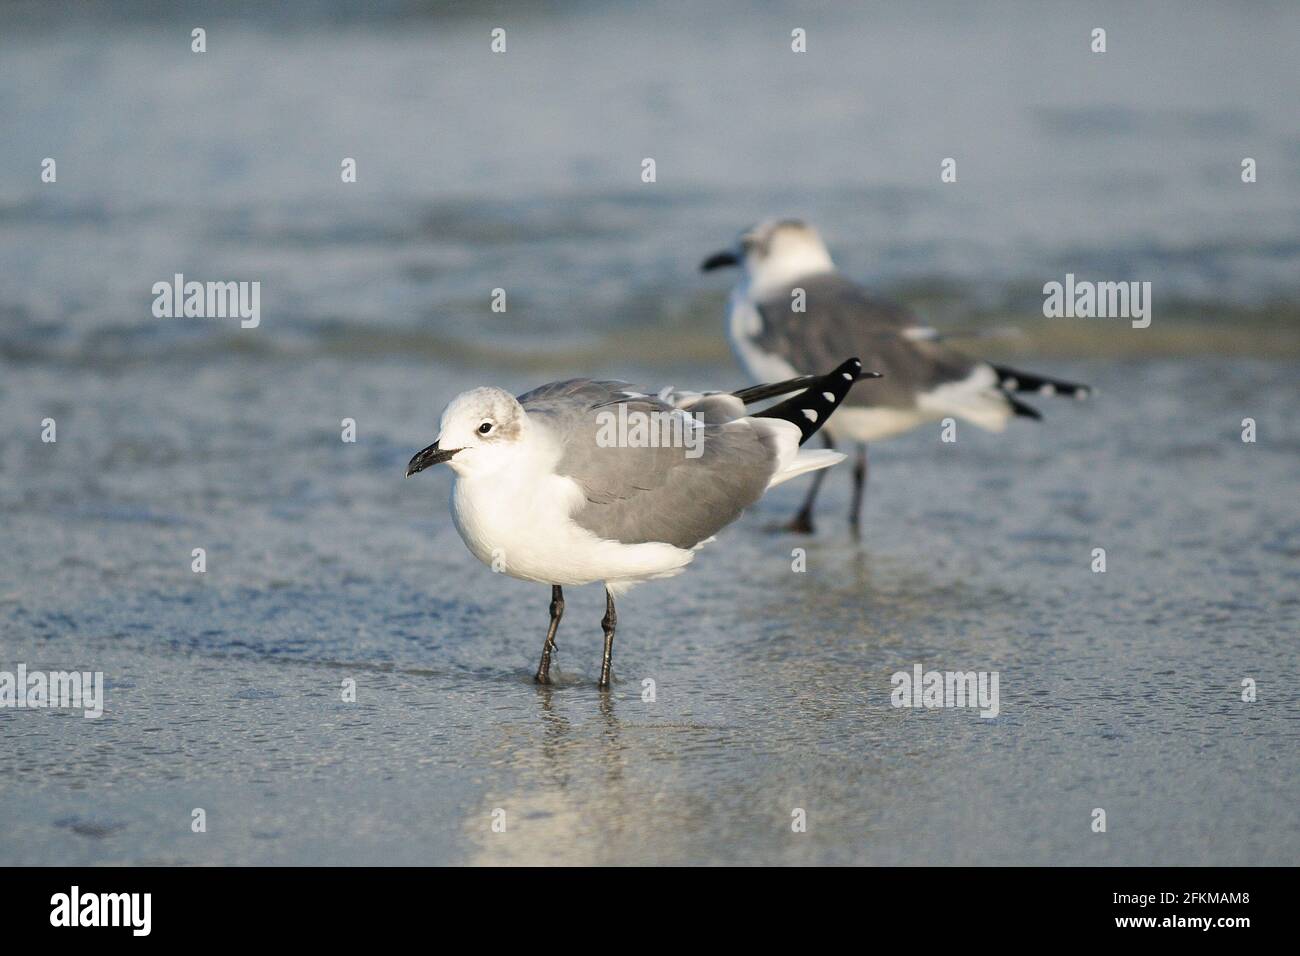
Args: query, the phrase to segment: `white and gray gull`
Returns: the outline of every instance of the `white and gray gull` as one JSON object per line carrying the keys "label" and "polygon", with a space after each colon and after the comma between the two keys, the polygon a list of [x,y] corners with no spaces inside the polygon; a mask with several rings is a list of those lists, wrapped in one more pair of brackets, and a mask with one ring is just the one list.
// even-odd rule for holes
{"label": "white and gray gull", "polygon": [[[837,440],[858,443],[850,524],[857,533],[867,469],[866,443],[893,437],[924,423],[950,417],[963,419],[991,431],[1003,431],[1010,416],[1040,417],[1037,410],[1016,398],[1013,392],[1086,398],[1091,390],[1087,386],[1023,372],[970,357],[946,344],[936,331],[921,324],[908,308],[872,294],[838,273],[825,244],[814,228],[798,219],[768,220],[742,232],[734,246],[706,258],[702,270],[739,265],[743,271],[728,300],[727,333],[737,360],[755,382],[774,381],[826,367],[828,357],[847,348],[885,376],[879,384],[853,390],[822,434],[828,448]],[[803,507],[786,528],[803,534],[812,532],[812,508],[823,474],[817,474]]]}
{"label": "white and gray gull", "polygon": [[[550,622],[535,680],[550,684],[551,661],[564,604],[562,586],[604,582],[606,590],[605,639],[599,687],[609,687],[616,617],[613,598],[639,582],[679,574],[704,544],[770,488],[799,475],[831,466],[845,457],[831,450],[805,451],[800,447],[829,417],[863,374],[858,360],[850,358],[829,373],[728,393],[675,393],[666,389],[656,397],[623,382],[576,379],[541,386],[517,398],[500,388],[480,387],[459,394],[443,411],[437,440],[410,458],[407,477],[445,461],[454,473],[450,506],[454,524],[470,552],[494,569],[519,579],[552,585]],[[748,414],[746,404],[796,392],[765,411]]]}

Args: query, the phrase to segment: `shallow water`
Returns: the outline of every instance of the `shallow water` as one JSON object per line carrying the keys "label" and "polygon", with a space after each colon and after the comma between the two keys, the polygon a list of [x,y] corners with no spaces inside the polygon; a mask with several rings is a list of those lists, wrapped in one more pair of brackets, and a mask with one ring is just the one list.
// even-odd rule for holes
{"label": "shallow water", "polygon": [[[854,546],[843,523],[848,475],[831,474],[818,535],[804,542],[766,531],[798,503],[800,483],[780,488],[700,554],[685,576],[636,589],[621,602],[614,693],[598,694],[600,590],[571,588],[560,638],[560,685],[545,691],[529,683],[546,625],[547,589],[494,575],[465,553],[445,512],[446,474],[401,480],[404,460],[430,436],[432,406],[473,376],[420,364],[248,363],[210,371],[223,386],[175,392],[160,434],[148,439],[149,410],[173,372],[83,373],[55,446],[5,442],[4,664],[105,671],[108,709],[98,721],[54,711],[0,711],[4,797],[0,855],[6,862],[683,862],[1292,863],[1299,846],[1295,652],[1300,525],[1294,505],[1300,446],[1294,410],[1294,364],[1202,362],[1056,366],[1102,388],[1095,403],[1042,402],[1048,419],[995,436],[960,427],[955,445],[928,430],[874,449],[865,541]],[[918,663],[938,669],[999,671],[1001,713],[994,720],[955,710],[907,711],[890,706],[890,675]],[[8,401],[23,421],[38,417],[48,386],[45,370],[7,369]],[[342,444],[332,425],[347,411],[360,422],[357,444]],[[1260,442],[1242,444],[1237,423],[1248,414],[1259,421]],[[208,833],[189,833],[191,808],[208,810]],[[1089,832],[1092,808],[1108,810],[1108,834]],[[730,371],[679,369],[690,380],[724,380]],[[208,549],[207,573],[190,572],[191,547]],[[1239,701],[1242,678],[1258,680],[1259,702]],[[1090,571],[1092,547],[1107,548],[1107,573]],[[807,548],[807,572],[791,572],[793,546]],[[794,807],[808,811],[808,832],[790,832]],[[344,678],[357,681],[358,703],[340,701]],[[506,810],[506,834],[490,830],[493,809]],[[642,701],[643,679],[655,680],[656,701]]]}
{"label": "shallow water", "polygon": [[[1044,282],[1065,277],[1154,282],[1157,331],[1181,302],[1195,317],[1300,300],[1300,133],[1294,121],[1300,78],[1290,64],[1300,6],[1255,4],[1240,11],[1118,3],[1095,10],[1110,26],[1107,54],[1088,52],[1089,21],[1060,6],[949,3],[915,11],[886,4],[805,9],[809,53],[789,53],[790,14],[778,5],[708,4],[684,17],[681,5],[589,5],[541,13],[507,5],[479,15],[356,18],[355,5],[316,4],[337,16],[282,20],[270,12],[209,20],[209,53],[189,53],[190,15],[165,16],[151,3],[134,20],[53,19],[37,4],[0,8],[4,132],[0,147],[0,281],[0,355],[81,362],[141,361],[186,352],[206,360],[216,351],[362,354],[467,351],[479,360],[573,351],[611,363],[619,342],[649,325],[692,354],[714,346],[721,279],[701,279],[695,266],[749,224],[770,215],[803,215],[822,227],[843,269],[887,288],[919,290],[945,310],[931,319],[965,321],[973,309],[1039,312]],[[181,273],[192,279],[261,281],[263,323],[252,335],[220,322],[161,322],[150,314],[152,284]],[[508,24],[508,53],[487,53],[489,29]],[[490,289],[508,290],[509,312],[488,311]],[[58,160],[58,184],[39,182],[39,161]],[[941,158],[957,159],[958,182],[939,183]],[[1241,157],[1257,159],[1258,182],[1240,182]],[[341,158],[357,159],[357,183],[340,182]],[[641,182],[643,158],[656,159],[657,182]],[[380,14],[413,6],[377,3]]]}
{"label": "shallow water", "polygon": [[[1295,863],[1300,846],[1297,728],[1300,429],[1296,360],[1244,326],[1227,354],[1108,361],[1041,316],[1038,288],[1067,271],[1158,283],[1152,334],[1104,324],[1096,348],[1131,355],[1171,320],[1160,302],[1189,301],[1203,320],[1255,308],[1281,328],[1300,299],[1298,81],[1288,57],[1300,9],[1260,4],[1247,17],[1183,7],[1140,23],[1124,4],[1106,9],[1113,52],[1089,60],[1079,18],[1005,3],[919,15],[869,7],[809,13],[809,59],[789,59],[789,18],[776,7],[709,5],[686,19],[658,7],[585,5],[568,12],[401,16],[395,3],[357,20],[325,2],[308,22],[251,14],[212,22],[206,59],[188,54],[189,18],[56,22],[36,4],[0,8],[0,166],[33,171],[0,183],[0,551],[0,668],[103,670],[108,686],[104,717],[0,709],[0,863]],[[1017,364],[1098,385],[1096,401],[1036,400],[1047,420],[941,442],[937,426],[873,448],[864,541],[848,537],[846,468],[827,480],[818,535],[803,541],[768,531],[798,505],[804,481],[781,487],[706,548],[683,577],[638,588],[620,602],[613,693],[598,694],[600,589],[569,589],[555,688],[530,683],[547,622],[548,589],[491,574],[464,550],[446,514],[447,473],[400,477],[452,394],[485,381],[517,391],[575,373],[702,388],[743,384],[721,342],[721,279],[696,275],[696,263],[754,218],[793,211],[823,224],[846,271],[900,293],[951,325],[991,311],[1029,331],[1055,358],[1018,355]],[[173,275],[263,282],[261,326],[152,318],[150,285]],[[892,708],[890,675],[913,667],[999,672],[1000,714]],[[937,186],[937,156],[960,155],[959,192]],[[486,56],[487,30],[508,18],[510,54]],[[38,184],[34,164],[51,152],[60,162],[57,188]],[[1267,174],[1247,188],[1235,172],[1247,148]],[[337,181],[343,155],[360,160],[355,187]],[[642,156],[660,161],[654,187],[638,182]],[[507,314],[486,308],[496,286],[509,291]],[[57,420],[58,443],[38,441],[43,418]],[[1258,421],[1258,443],[1239,440],[1243,417]],[[357,443],[340,442],[341,419],[357,420]],[[193,808],[207,810],[207,833],[190,832]],[[1258,702],[1240,701],[1245,677],[1258,681]],[[189,570],[195,547],[207,549],[206,573]],[[1109,817],[1105,835],[1089,830],[1097,806]]]}

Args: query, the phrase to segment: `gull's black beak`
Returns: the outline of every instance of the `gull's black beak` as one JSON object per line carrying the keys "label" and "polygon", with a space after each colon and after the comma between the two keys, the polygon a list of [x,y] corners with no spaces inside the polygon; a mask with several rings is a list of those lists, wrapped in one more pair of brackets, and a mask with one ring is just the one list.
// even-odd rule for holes
{"label": "gull's black beak", "polygon": [[734,251],[730,250],[724,250],[711,255],[702,262],[700,267],[701,271],[705,272],[724,267],[739,265],[740,259]]}
{"label": "gull's black beak", "polygon": [[450,460],[460,449],[441,450],[436,442],[423,449],[411,458],[406,471],[406,477],[410,477],[432,466]]}

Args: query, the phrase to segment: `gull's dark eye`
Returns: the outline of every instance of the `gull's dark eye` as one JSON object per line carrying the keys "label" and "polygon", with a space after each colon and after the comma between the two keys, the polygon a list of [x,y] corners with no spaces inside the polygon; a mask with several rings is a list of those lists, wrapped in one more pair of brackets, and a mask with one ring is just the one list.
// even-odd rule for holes
{"label": "gull's dark eye", "polygon": [[481,434],[486,434],[490,432],[493,426],[491,422],[485,421],[478,426],[478,432]]}

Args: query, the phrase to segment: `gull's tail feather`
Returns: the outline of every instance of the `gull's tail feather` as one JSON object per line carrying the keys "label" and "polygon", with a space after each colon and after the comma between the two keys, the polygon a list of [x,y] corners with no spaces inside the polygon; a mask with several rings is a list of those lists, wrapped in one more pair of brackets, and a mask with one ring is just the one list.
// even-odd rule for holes
{"label": "gull's tail feather", "polygon": [[805,389],[798,394],[770,408],[755,414],[754,418],[772,418],[786,421],[795,425],[800,431],[800,445],[804,444],[810,437],[818,431],[847,395],[850,389],[859,379],[861,372],[861,362],[855,357],[843,363],[833,371],[798,387]]}
{"label": "gull's tail feather", "polygon": [[[1007,366],[993,366],[998,378],[998,386],[1004,391],[1010,393],[1034,393],[1047,396],[1056,395],[1085,399],[1091,396],[1093,390],[1089,386],[1016,370]],[[1040,417],[1035,410],[1012,399],[1012,404],[1018,414],[1036,418]]]}
{"label": "gull's tail feather", "polygon": [[792,455],[780,457],[778,467],[766,487],[770,488],[809,472],[833,466],[846,458],[845,454],[827,449],[803,451],[794,446]]}

